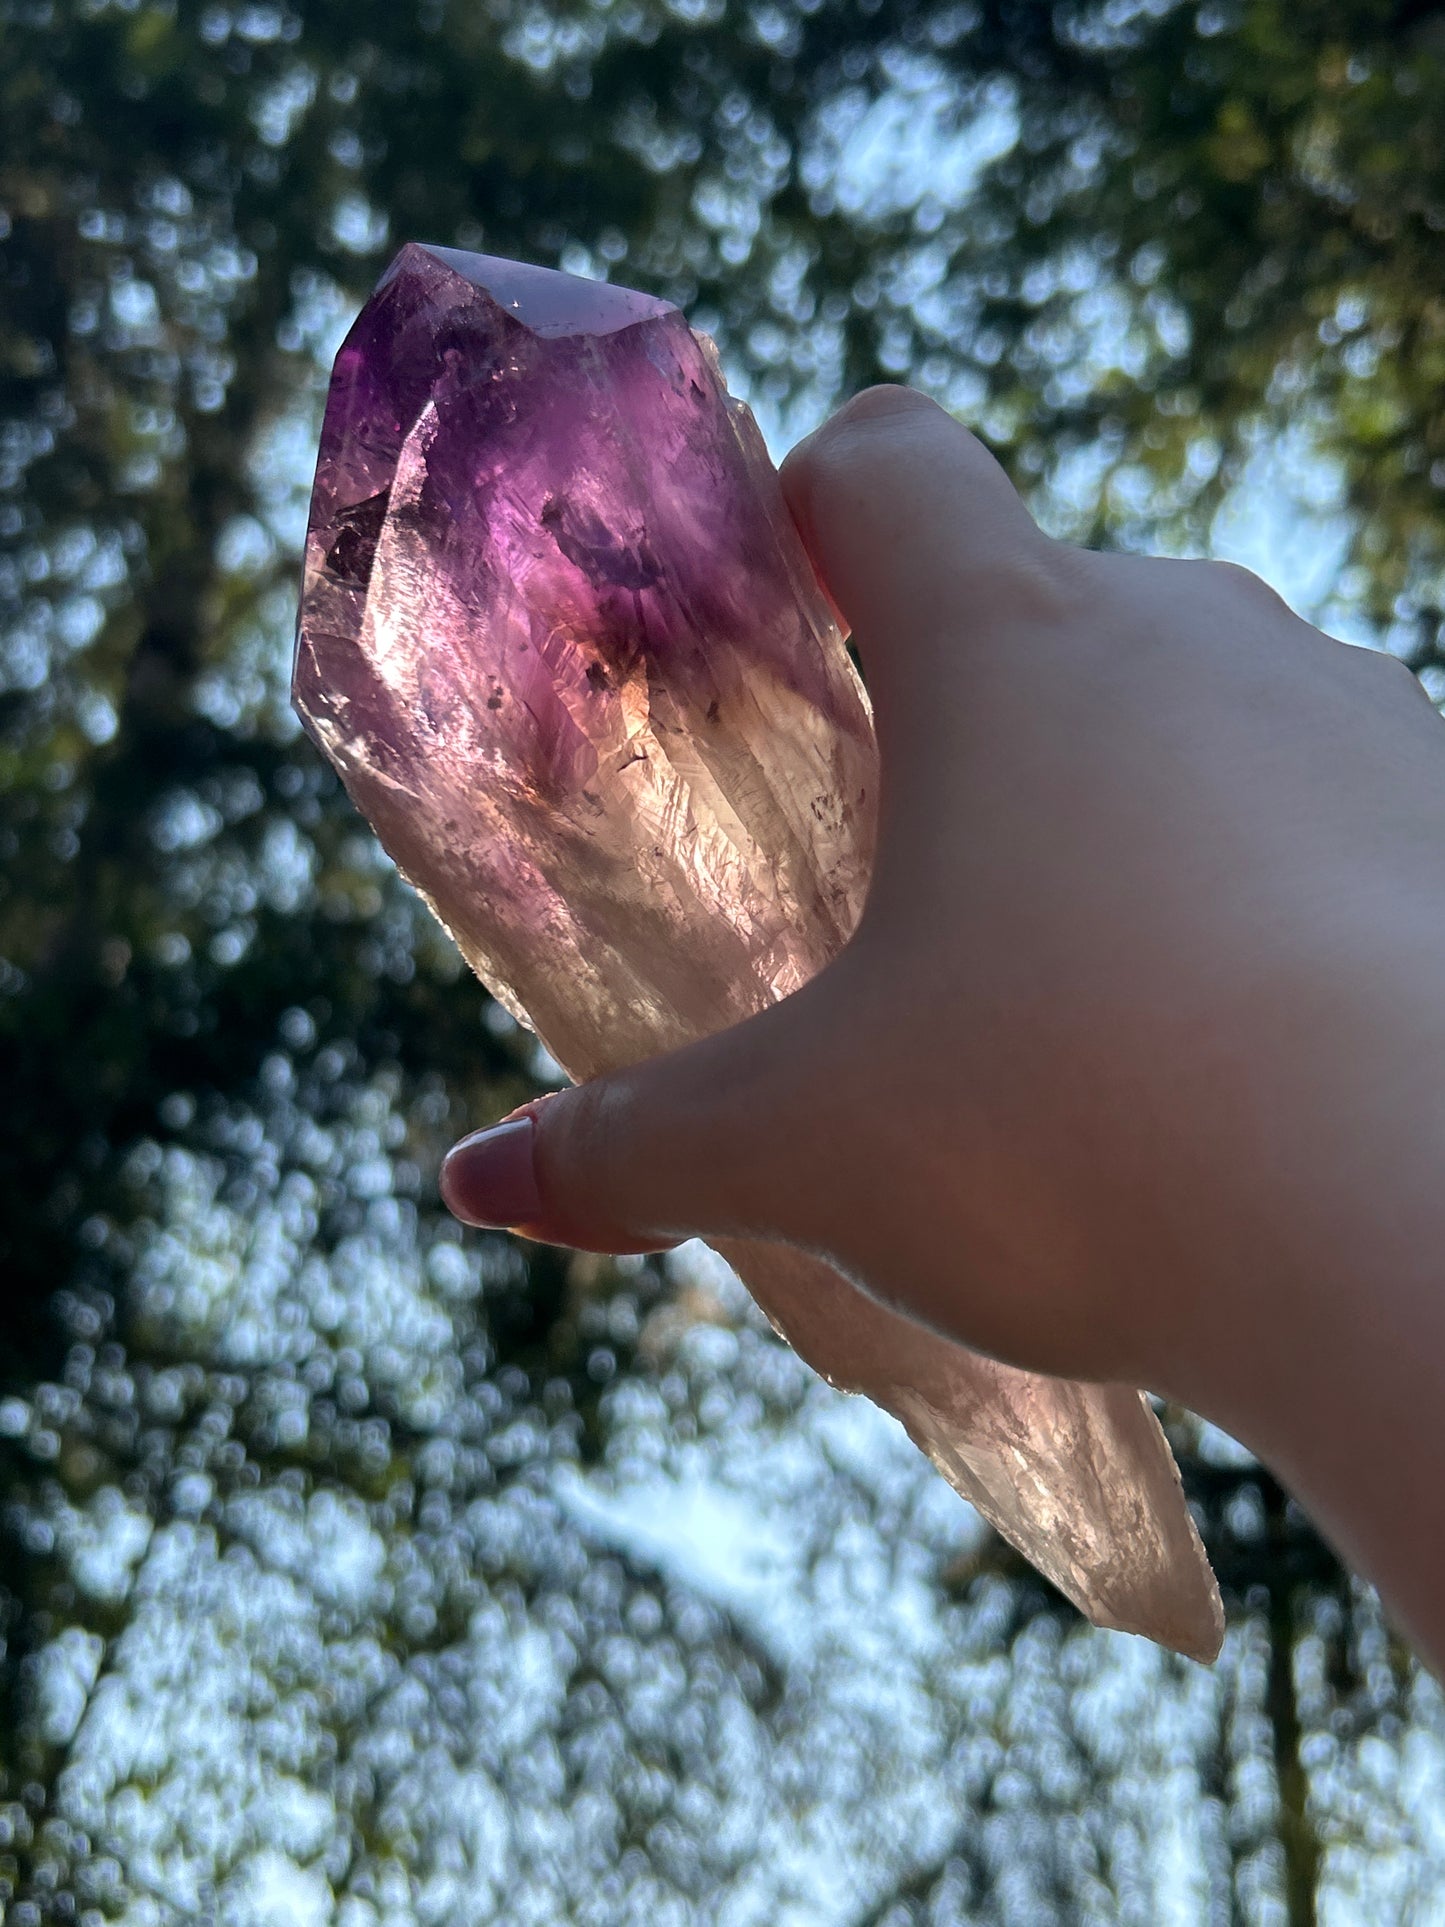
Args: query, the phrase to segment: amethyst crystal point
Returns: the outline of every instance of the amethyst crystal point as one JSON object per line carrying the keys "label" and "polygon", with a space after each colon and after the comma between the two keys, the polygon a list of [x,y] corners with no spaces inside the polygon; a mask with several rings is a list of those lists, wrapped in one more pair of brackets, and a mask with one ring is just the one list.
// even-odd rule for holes
{"label": "amethyst crystal point", "polygon": [[[751,413],[727,394],[711,348],[673,307],[651,297],[515,263],[410,244],[392,262],[340,351],[331,384],[310,519],[293,691],[297,709],[405,875],[422,891],[480,977],[578,1079],[719,1030],[789,993],[837,953],[859,916],[872,856],[876,753],[867,701],[797,538]],[[773,1322],[824,1376],[892,1410],[951,1482],[1096,1622],[1143,1632],[1201,1658],[1218,1650],[1219,1600],[1160,1430],[1140,1393],[1026,1375],[972,1355],[869,1301],[825,1267],[779,1247],[727,1249]]]}

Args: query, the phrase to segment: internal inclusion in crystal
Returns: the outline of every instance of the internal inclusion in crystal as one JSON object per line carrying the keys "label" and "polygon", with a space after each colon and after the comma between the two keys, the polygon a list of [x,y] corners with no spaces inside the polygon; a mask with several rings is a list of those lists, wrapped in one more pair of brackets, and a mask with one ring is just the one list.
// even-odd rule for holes
{"label": "internal inclusion in crystal", "polygon": [[[734,1024],[797,988],[836,955],[857,922],[872,859],[878,762],[868,703],[791,521],[750,411],[727,394],[714,351],[672,305],[645,294],[455,250],[407,245],[390,265],[337,355],[310,514],[294,683],[296,708],[394,859],[454,936],[472,968],[575,1078],[586,1078]],[[1049,1380],[989,1362],[876,1305],[822,1264],[776,1246],[721,1245],[777,1327],[825,1377],[892,1410],[952,1483],[1092,1618],[1212,1658],[1222,1633],[1219,1599],[1158,1424],[1138,1391]]]}

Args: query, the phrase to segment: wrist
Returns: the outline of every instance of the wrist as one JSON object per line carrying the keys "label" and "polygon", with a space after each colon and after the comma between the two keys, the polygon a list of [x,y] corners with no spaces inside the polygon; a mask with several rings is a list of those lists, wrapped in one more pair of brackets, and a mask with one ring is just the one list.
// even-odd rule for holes
{"label": "wrist", "polygon": [[[1274,1083],[1256,1088],[1251,1155],[1244,1159],[1239,1209],[1220,1212],[1222,1227],[1209,1254],[1214,1280],[1193,1294],[1186,1359],[1176,1343],[1173,1391],[1238,1436],[1288,1483],[1344,1557],[1375,1582],[1422,1648],[1445,1657],[1445,1533],[1433,1495],[1445,1473],[1445,1442],[1437,1416],[1445,1406],[1445,1004],[1436,987],[1445,934],[1433,919],[1390,944],[1380,940],[1347,997],[1319,996],[1309,1051],[1263,1054]],[[1301,1015],[1308,1019],[1311,995],[1301,994]]]}

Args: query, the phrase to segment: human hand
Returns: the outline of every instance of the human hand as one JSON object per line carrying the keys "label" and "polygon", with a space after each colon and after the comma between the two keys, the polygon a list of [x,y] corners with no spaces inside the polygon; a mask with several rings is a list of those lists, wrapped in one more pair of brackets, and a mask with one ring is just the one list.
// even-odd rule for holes
{"label": "human hand", "polygon": [[1417,683],[1398,662],[1326,638],[1249,573],[1226,564],[1083,552],[1045,537],[983,445],[932,403],[906,389],[878,388],[859,396],[787,459],[783,486],[818,570],[860,652],[875,707],[882,771],[879,856],[860,929],[840,957],[803,991],[732,1031],[552,1098],[454,1150],[443,1175],[447,1203],[468,1222],[512,1222],[531,1237],[611,1251],[653,1248],[691,1234],[777,1238],[823,1256],[865,1290],[972,1346],[1023,1366],[1168,1390],[1269,1447],[1278,1376],[1290,1356],[1318,1355],[1311,1398],[1343,1397],[1380,1323],[1380,1274],[1416,1276],[1430,1234],[1445,1018],[1434,984],[1445,931],[1445,731]]}

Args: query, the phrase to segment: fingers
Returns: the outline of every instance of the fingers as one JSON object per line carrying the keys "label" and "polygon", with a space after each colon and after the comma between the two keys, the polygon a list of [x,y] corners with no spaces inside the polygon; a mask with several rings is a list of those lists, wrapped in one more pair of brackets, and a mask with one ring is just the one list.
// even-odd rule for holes
{"label": "fingers", "polygon": [[789,454],[780,470],[785,496],[820,576],[857,642],[875,701],[891,709],[915,700],[937,703],[940,650],[956,652],[958,636],[1061,614],[1074,596],[1070,551],[1041,533],[998,462],[975,436],[931,400],[908,388],[884,386],[863,391]]}

